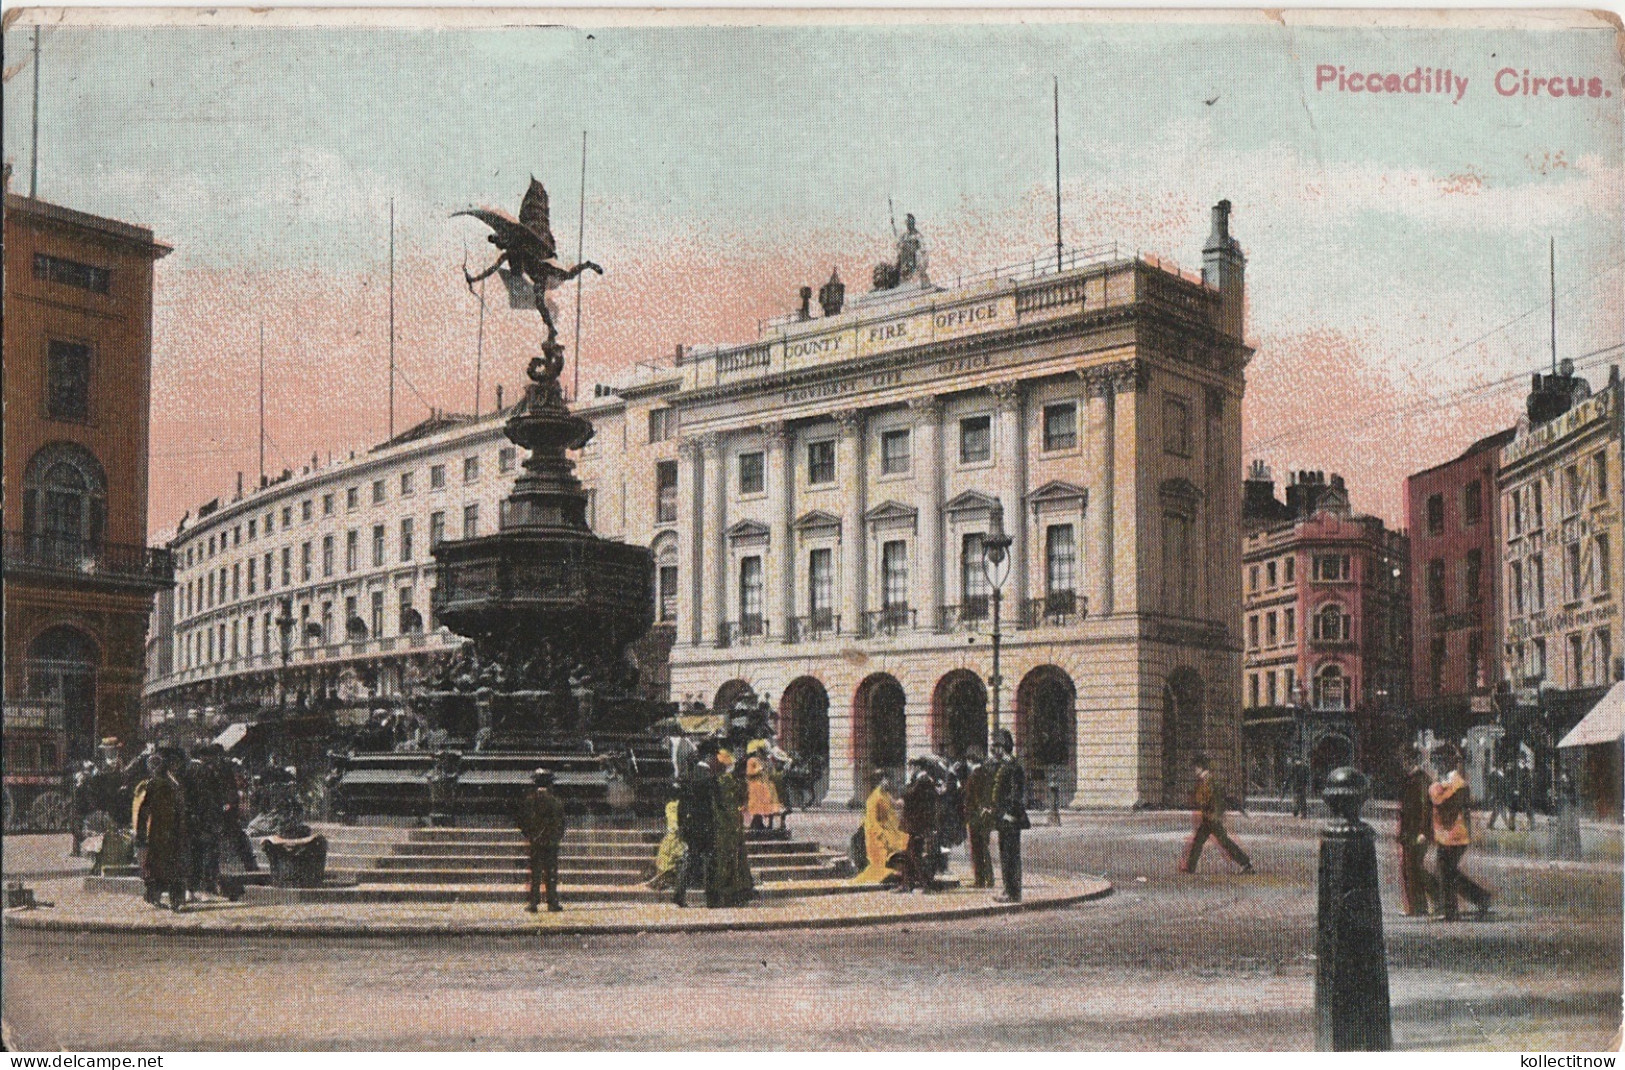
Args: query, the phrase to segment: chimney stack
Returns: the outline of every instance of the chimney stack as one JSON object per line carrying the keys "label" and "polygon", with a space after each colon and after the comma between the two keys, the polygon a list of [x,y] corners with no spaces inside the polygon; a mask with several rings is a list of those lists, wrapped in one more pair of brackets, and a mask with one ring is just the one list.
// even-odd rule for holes
{"label": "chimney stack", "polygon": [[1203,284],[1219,292],[1222,298],[1219,327],[1223,332],[1239,340],[1243,338],[1245,307],[1245,257],[1239,244],[1230,234],[1229,224],[1231,205],[1228,200],[1221,200],[1211,209],[1211,231],[1203,251]]}

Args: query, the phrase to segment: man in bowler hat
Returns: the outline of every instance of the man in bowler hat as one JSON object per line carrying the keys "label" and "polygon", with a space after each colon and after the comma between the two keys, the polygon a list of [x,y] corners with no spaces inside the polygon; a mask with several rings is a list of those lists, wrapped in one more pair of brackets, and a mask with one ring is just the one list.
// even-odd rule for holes
{"label": "man in bowler hat", "polygon": [[560,845],[565,831],[565,813],[561,802],[552,792],[553,775],[550,770],[539,768],[532,773],[533,789],[520,800],[515,816],[516,823],[528,842],[530,874],[526,911],[535,913],[539,906],[541,886],[545,883],[547,908],[551,913],[563,910],[558,894]]}

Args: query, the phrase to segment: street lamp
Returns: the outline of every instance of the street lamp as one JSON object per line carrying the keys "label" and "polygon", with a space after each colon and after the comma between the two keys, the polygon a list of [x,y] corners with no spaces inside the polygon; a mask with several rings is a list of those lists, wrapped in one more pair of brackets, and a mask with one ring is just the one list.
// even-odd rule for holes
{"label": "street lamp", "polygon": [[1003,504],[995,499],[990,509],[989,530],[983,538],[983,570],[991,588],[992,614],[992,671],[989,681],[992,698],[990,717],[990,743],[996,738],[1000,728],[1001,694],[1000,656],[1002,587],[1008,576],[1010,564],[1008,552],[1013,540],[1004,528]]}
{"label": "street lamp", "polygon": [[278,686],[279,698],[279,705],[285,705],[286,695],[286,675],[291,656],[291,635],[295,622],[292,612],[292,600],[288,598],[281,601],[281,614],[276,620],[280,635],[284,671],[281,675]]}

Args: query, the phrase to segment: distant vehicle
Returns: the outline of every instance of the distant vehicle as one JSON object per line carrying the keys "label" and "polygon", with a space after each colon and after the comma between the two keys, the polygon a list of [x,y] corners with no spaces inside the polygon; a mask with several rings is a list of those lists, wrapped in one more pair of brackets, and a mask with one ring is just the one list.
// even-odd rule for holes
{"label": "distant vehicle", "polygon": [[4,761],[3,810],[5,832],[67,830],[72,820],[71,777],[68,759],[68,740],[63,705],[57,698],[24,698],[6,700],[3,710]]}

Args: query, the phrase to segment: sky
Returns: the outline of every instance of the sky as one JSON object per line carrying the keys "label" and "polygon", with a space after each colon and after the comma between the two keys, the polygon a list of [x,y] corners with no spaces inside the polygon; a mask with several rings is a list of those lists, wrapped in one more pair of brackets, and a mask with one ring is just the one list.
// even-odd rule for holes
{"label": "sky", "polygon": [[[1233,202],[1232,231],[1248,255],[1246,458],[1346,475],[1355,507],[1403,524],[1402,480],[1517,419],[1529,373],[1549,364],[1548,241],[1556,240],[1557,348],[1600,384],[1625,334],[1625,167],[1621,137],[1622,71],[1609,26],[1581,29],[1538,15],[1513,28],[1315,25],[1324,18],[1117,16],[1109,20],[728,26],[553,25],[460,28],[48,26],[41,36],[38,166],[41,198],[150,227],[176,250],[155,269],[150,532],[164,539],[184,512],[256,475],[258,334],[265,327],[270,471],[367,448],[387,434],[389,218],[394,203],[398,431],[435,409],[472,410],[477,359],[484,408],[501,382],[512,398],[541,331],[534,314],[509,311],[493,288],[478,348],[479,301],[462,285],[461,265],[485,266],[484,228],[450,213],[477,204],[515,209],[531,174],[547,184],[561,250],[573,259],[586,132],[585,254],[607,270],[583,284],[582,388],[682,345],[745,341],[836,267],[852,286],[892,250],[891,212],[917,215],[935,280],[1042,256],[1055,231],[1052,76],[1060,92],[1062,232],[1069,247],[1110,243],[1198,270],[1212,202]],[[4,142],[15,190],[27,191],[33,30],[16,24],[5,33]],[[1451,70],[1448,93],[1354,93],[1341,74]],[[1581,97],[1524,94],[1523,71],[1585,86]],[[562,330],[571,339],[573,294],[564,294]]]}

